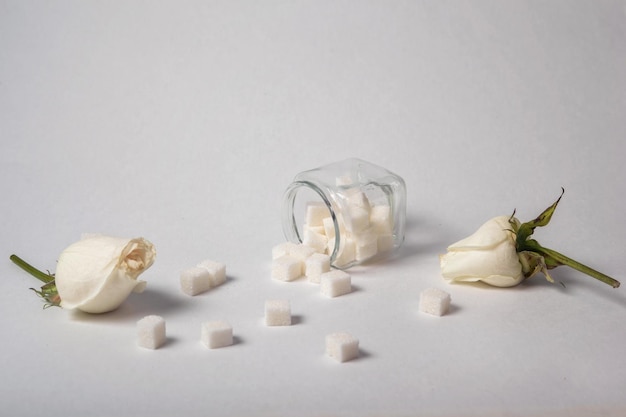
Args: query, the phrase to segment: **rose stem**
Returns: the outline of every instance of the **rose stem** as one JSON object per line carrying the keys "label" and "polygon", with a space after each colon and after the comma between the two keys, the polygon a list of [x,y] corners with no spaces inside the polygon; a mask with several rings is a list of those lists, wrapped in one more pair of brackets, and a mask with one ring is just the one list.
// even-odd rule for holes
{"label": "rose stem", "polygon": [[536,245],[531,242],[533,241],[527,241],[526,244],[531,247],[532,251],[551,257],[560,263],[568,266],[590,276],[616,288],[620,287],[620,282],[602,273],[551,249],[546,248],[538,244]]}
{"label": "rose stem", "polygon": [[54,277],[39,270],[34,267],[26,262],[16,255],[11,255],[10,260],[18,266],[33,276],[46,284],[54,281]]}

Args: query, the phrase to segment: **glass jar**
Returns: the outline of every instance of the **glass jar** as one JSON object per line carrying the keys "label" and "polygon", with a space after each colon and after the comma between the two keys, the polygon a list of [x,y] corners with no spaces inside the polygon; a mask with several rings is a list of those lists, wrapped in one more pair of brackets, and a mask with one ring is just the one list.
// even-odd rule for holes
{"label": "glass jar", "polygon": [[283,203],[283,232],[288,241],[304,244],[313,248],[318,252],[330,255],[333,267],[344,269],[363,262],[385,257],[401,246],[404,241],[406,217],[406,188],[404,180],[399,176],[383,168],[359,159],[351,158],[297,174],[285,192]]}

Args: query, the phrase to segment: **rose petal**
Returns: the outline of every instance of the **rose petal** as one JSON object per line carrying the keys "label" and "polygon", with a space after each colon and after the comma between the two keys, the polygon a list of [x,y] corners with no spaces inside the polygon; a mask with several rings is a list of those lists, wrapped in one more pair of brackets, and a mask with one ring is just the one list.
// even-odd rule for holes
{"label": "rose petal", "polygon": [[65,249],[60,255],[55,276],[55,280],[61,299],[61,307],[71,309],[76,308],[86,312],[99,313],[110,311],[118,307],[134,289],[141,290],[145,287],[145,281],[137,281],[136,277],[154,262],[155,252],[153,245],[144,239],[123,239],[100,235],[84,238]]}
{"label": "rose petal", "polygon": [[509,233],[503,233],[503,231],[513,229],[509,223],[509,216],[501,216],[493,218],[486,222],[475,232],[471,235],[449,246],[447,251],[459,251],[494,248],[494,247],[506,239],[511,237]]}
{"label": "rose petal", "polygon": [[452,251],[440,257],[440,264],[443,277],[451,281],[483,281],[491,285],[504,287],[518,284],[523,278],[522,267],[517,254],[513,246],[509,242],[505,241],[490,250],[460,251]]}

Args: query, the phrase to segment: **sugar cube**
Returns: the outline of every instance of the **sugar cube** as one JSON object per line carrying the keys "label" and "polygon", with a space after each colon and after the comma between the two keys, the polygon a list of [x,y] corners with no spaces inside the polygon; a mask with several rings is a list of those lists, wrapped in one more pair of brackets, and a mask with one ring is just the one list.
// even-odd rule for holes
{"label": "sugar cube", "polygon": [[362,207],[356,206],[350,206],[347,211],[347,216],[344,217],[345,225],[346,229],[350,232],[358,232],[364,230],[369,227],[370,215],[368,210]]}
{"label": "sugar cube", "polygon": [[307,203],[306,207],[305,216],[305,222],[310,226],[322,226],[322,219],[329,216],[329,210],[326,205],[324,201],[313,201]]}
{"label": "sugar cube", "polygon": [[180,286],[182,291],[186,294],[192,296],[196,295],[209,290],[211,287],[211,275],[207,269],[200,267],[193,267],[182,271],[180,275]]}
{"label": "sugar cube", "polygon": [[344,332],[337,332],[326,335],[325,342],[326,354],[339,362],[345,362],[357,358],[359,355],[359,340],[348,333]]}
{"label": "sugar cube", "polygon": [[306,260],[305,265],[305,274],[309,281],[313,283],[320,283],[321,275],[326,272],[330,272],[330,256],[325,254],[317,253],[312,255]]}
{"label": "sugar cube", "polygon": [[265,303],[265,322],[267,326],[287,326],[291,325],[291,313],[290,304],[288,300],[267,300]]}
{"label": "sugar cube", "polygon": [[334,239],[336,234],[334,222],[332,218],[333,217],[327,217],[323,219],[323,225],[325,234],[328,239]]}
{"label": "sugar cube", "polygon": [[272,259],[275,259],[285,255],[289,255],[293,249],[293,248],[297,246],[298,245],[292,242],[283,242],[283,243],[276,245],[272,248]]}
{"label": "sugar cube", "polygon": [[391,215],[391,211],[390,206],[386,205],[378,205],[371,208],[370,217],[370,223],[374,229],[378,234],[391,234],[393,230]]}
{"label": "sugar cube", "polygon": [[233,345],[233,330],[231,325],[224,321],[210,321],[202,323],[201,329],[201,342],[208,348],[213,349]]}
{"label": "sugar cube", "polygon": [[[341,267],[345,266],[355,261],[356,255],[356,249],[354,240],[347,234],[341,239],[339,251],[335,258],[334,265]],[[334,246],[334,240],[329,242],[329,254],[333,255],[332,254],[335,244]]]}
{"label": "sugar cube", "polygon": [[384,235],[379,235],[377,239],[377,250],[380,254],[381,253],[387,252],[393,249],[394,245],[394,240],[393,235],[389,234],[382,234]]}
{"label": "sugar cube", "polygon": [[326,236],[318,232],[311,228],[305,228],[303,232],[303,244],[309,247],[314,249],[315,252],[320,253],[324,253],[326,249],[328,240]]}
{"label": "sugar cube", "polygon": [[345,193],[349,205],[364,208],[369,213],[370,207],[370,203],[368,198],[366,194],[358,188],[351,188],[353,189],[346,190]]}
{"label": "sugar cube", "polygon": [[285,255],[272,260],[271,277],[274,279],[282,281],[292,281],[302,276],[303,272],[303,262],[295,257],[289,255]]}
{"label": "sugar cube", "polygon": [[424,289],[420,294],[419,309],[422,312],[437,316],[441,316],[447,313],[451,302],[451,297],[446,291],[435,288]]}
{"label": "sugar cube", "polygon": [[149,349],[157,349],[165,343],[166,339],[166,330],[165,321],[162,317],[155,315],[150,315],[143,318],[137,322],[137,328],[138,346]]}
{"label": "sugar cube", "polygon": [[305,231],[309,230],[316,233],[320,234],[325,235],[325,230],[323,224],[320,226],[311,226],[305,223],[303,226],[303,231]]}
{"label": "sugar cube", "polygon": [[351,276],[343,270],[334,270],[322,274],[320,278],[321,288],[321,293],[329,297],[335,297],[350,293],[352,291],[351,284]]}
{"label": "sugar cube", "polygon": [[211,286],[214,287],[223,284],[226,280],[226,266],[222,263],[211,260],[205,260],[201,262],[196,266],[206,269],[210,275]]}
{"label": "sugar cube", "polygon": [[362,261],[370,258],[377,254],[378,248],[378,237],[371,228],[355,235],[354,239],[355,241],[355,259],[358,261]]}
{"label": "sugar cube", "polygon": [[351,186],[354,182],[351,175],[350,174],[346,174],[341,176],[336,177],[335,181],[336,185],[340,187],[344,187]]}
{"label": "sugar cube", "polygon": [[315,249],[303,244],[296,244],[296,245],[290,248],[290,251],[289,255],[300,260],[304,262],[308,257],[315,253]]}

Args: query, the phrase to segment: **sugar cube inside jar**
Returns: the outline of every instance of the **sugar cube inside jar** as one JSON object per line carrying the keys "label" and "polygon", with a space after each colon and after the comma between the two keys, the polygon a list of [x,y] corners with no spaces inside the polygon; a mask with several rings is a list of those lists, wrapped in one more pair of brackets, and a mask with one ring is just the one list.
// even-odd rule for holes
{"label": "sugar cube inside jar", "polygon": [[357,264],[387,256],[400,246],[404,240],[406,211],[406,187],[402,178],[386,169],[356,158],[352,158],[297,174],[285,192],[283,204],[283,231],[288,241],[303,244],[312,248],[317,252],[329,255],[333,266],[344,269]]}

